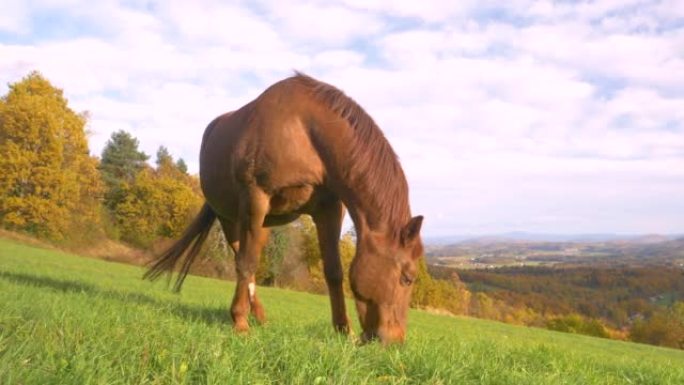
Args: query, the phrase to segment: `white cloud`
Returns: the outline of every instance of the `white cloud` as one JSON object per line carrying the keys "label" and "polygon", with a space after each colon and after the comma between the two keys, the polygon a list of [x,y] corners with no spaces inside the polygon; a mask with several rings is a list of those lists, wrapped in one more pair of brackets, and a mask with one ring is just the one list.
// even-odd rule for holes
{"label": "white cloud", "polygon": [[305,48],[309,44],[320,45],[338,48],[358,38],[367,38],[382,30],[384,22],[373,14],[361,12],[339,5],[330,5],[324,2],[319,3],[313,2],[290,2],[274,1],[268,3],[267,13],[269,18],[275,25],[279,26],[281,31],[290,40]]}
{"label": "white cloud", "polygon": [[346,4],[357,9],[381,13],[393,16],[415,18],[430,22],[434,22],[447,20],[456,16],[464,15],[472,6],[472,1],[463,1],[459,2],[451,1],[429,0],[420,2],[408,0],[373,0],[369,1],[361,0],[345,0]]}
{"label": "white cloud", "polygon": [[322,70],[327,70],[335,68],[339,68],[356,67],[362,65],[364,60],[364,54],[350,50],[327,50],[316,54],[313,56],[311,65],[316,68],[320,68]]}
{"label": "white cloud", "polygon": [[253,52],[261,52],[285,49],[285,45],[278,33],[269,23],[258,17],[249,9],[239,5],[215,1],[199,1],[195,2],[179,1],[163,1],[156,4],[162,17],[168,21],[166,27],[179,34],[181,41],[186,40],[190,43],[204,45],[212,42],[227,51],[234,50]]}
{"label": "white cloud", "polygon": [[587,24],[576,23],[571,24],[537,25],[522,29],[513,44],[521,49],[542,59],[583,71],[587,74],[671,89],[680,88],[684,85],[684,76],[676,75],[684,72],[684,52],[680,49],[684,43],[684,35],[679,31],[656,34],[647,34],[601,33]]}
{"label": "white cloud", "polygon": [[1,11],[0,14],[0,33],[5,32],[20,34],[25,34],[28,30],[27,25],[30,13],[28,5],[24,2],[14,1],[4,1],[0,6]]}

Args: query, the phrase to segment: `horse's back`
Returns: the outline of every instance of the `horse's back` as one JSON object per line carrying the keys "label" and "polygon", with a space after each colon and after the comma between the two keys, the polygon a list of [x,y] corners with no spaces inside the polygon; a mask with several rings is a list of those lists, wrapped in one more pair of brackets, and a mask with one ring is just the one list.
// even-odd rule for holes
{"label": "horse's back", "polygon": [[204,134],[200,155],[200,173],[202,189],[208,202],[215,208],[234,215],[242,193],[248,186],[256,186],[272,197],[273,209],[280,214],[298,210],[305,206],[317,188],[325,180],[325,169],[319,153],[312,142],[310,128],[308,124],[309,109],[314,108],[300,88],[286,80],[275,84],[254,100],[237,110],[220,116],[210,123]]}

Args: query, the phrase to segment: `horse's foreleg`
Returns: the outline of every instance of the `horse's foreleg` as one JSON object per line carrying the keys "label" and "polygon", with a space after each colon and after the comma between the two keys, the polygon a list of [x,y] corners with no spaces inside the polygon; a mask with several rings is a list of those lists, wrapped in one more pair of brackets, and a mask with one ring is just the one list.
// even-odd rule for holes
{"label": "horse's foreleg", "polygon": [[269,231],[262,226],[268,209],[268,196],[260,190],[256,189],[250,193],[248,206],[243,212],[240,228],[240,241],[236,253],[236,262],[237,284],[231,308],[231,313],[236,331],[245,331],[249,329],[247,319],[250,309],[259,323],[265,322],[265,315],[264,310],[256,294],[255,275],[258,265],[259,257],[268,237]]}
{"label": "horse's foreleg", "polygon": [[350,332],[349,321],[347,317],[343,286],[343,272],[340,260],[339,249],[339,239],[345,210],[341,202],[338,201],[322,207],[313,214],[313,218],[316,225],[320,249],[323,260],[325,277],[328,288],[331,304],[333,326],[336,330],[346,334]]}

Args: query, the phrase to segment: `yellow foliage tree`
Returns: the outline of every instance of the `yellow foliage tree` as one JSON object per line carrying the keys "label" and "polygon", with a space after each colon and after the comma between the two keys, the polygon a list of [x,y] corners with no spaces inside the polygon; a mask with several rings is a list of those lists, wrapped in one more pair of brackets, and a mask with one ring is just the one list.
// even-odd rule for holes
{"label": "yellow foliage tree", "polygon": [[199,193],[199,184],[195,177],[190,176],[177,169],[172,161],[157,162],[157,169],[146,167],[137,174],[133,182],[124,188],[122,201],[114,208],[114,216],[121,235],[121,239],[137,246],[148,247],[159,237],[174,238],[179,236],[199,209],[203,201]]}
{"label": "yellow foliage tree", "polygon": [[443,309],[455,314],[467,314],[471,297],[471,293],[467,288],[460,280],[456,274],[450,280],[434,279],[429,273],[425,259],[421,258],[418,263],[418,270],[411,300],[411,306],[416,307],[429,307]]}
{"label": "yellow foliage tree", "polygon": [[318,291],[324,290],[325,286],[325,282],[323,274],[323,266],[315,224],[309,215],[304,215],[299,218],[297,225],[299,227],[301,234],[301,248],[303,261],[308,269],[311,281]]}
{"label": "yellow foliage tree", "polygon": [[342,264],[344,280],[344,290],[346,295],[352,296],[351,286],[349,280],[349,273],[350,267],[356,253],[356,247],[354,235],[353,231],[347,231],[342,237],[339,244],[341,264]]}
{"label": "yellow foliage tree", "polygon": [[[310,216],[304,215],[295,224],[299,234],[301,254],[302,260],[308,271],[312,286],[314,291],[323,292],[327,287],[325,281],[323,270],[323,263],[319,246],[316,228],[314,223]],[[343,275],[345,280],[344,288],[346,295],[351,295],[351,291],[348,278],[350,265],[355,255],[356,249],[353,231],[349,231],[342,235],[339,244],[340,258],[343,270]]]}
{"label": "yellow foliage tree", "polygon": [[89,155],[88,145],[85,131],[86,115],[76,113],[70,109],[62,91],[54,86],[38,72],[33,72],[18,82],[10,85],[8,94],[0,99],[0,190],[0,224],[7,228],[24,231],[56,241],[67,241],[82,240],[101,234],[100,205],[103,189],[97,170],[97,160]]}

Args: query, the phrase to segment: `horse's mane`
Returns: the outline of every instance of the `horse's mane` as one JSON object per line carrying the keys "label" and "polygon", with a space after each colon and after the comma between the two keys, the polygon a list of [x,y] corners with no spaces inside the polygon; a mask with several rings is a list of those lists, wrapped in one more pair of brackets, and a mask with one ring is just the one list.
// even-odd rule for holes
{"label": "horse's mane", "polygon": [[353,182],[362,179],[373,199],[381,217],[387,219],[396,236],[410,217],[407,182],[397,156],[380,129],[374,121],[359,104],[332,85],[319,81],[300,72],[296,72],[292,79],[304,85],[311,90],[313,97],[319,102],[325,105],[338,115],[347,121],[354,133],[355,141],[350,148],[352,152],[348,155],[350,161],[343,173],[349,176]]}

